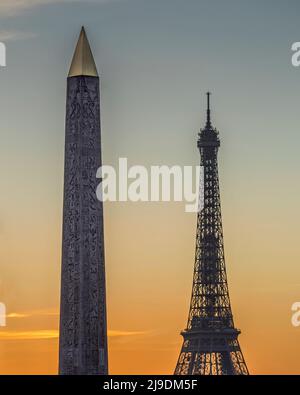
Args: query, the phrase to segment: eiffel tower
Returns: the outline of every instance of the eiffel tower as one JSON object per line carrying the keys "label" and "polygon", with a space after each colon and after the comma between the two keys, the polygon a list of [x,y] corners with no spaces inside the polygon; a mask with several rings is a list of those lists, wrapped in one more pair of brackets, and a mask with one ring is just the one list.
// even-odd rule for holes
{"label": "eiffel tower", "polygon": [[203,167],[203,182],[200,200],[203,204],[198,213],[197,222],[196,249],[191,301],[187,327],[181,334],[184,338],[174,375],[245,375],[249,374],[238,340],[239,330],[235,328],[230,302],[227,280],[225,262],[219,186],[217,156],[220,143],[218,132],[211,124],[210,109],[210,93],[207,92],[207,118],[205,127],[200,131],[197,145],[200,151],[201,163]]}

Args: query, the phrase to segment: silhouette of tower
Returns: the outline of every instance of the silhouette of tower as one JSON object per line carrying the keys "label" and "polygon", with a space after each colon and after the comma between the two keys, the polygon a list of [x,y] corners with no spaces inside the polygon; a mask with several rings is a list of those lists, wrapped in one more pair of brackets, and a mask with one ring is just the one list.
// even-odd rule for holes
{"label": "silhouette of tower", "polygon": [[96,67],[84,28],[82,28],[72,61],[67,82],[64,188],[63,221],[61,285],[60,333],[59,352],[59,373],[72,375],[79,374],[94,375],[108,373],[106,306],[103,217],[103,209],[102,202],[98,201],[96,197],[97,180],[96,173],[101,164],[100,104],[99,79]]}
{"label": "silhouette of tower", "polygon": [[198,213],[197,221],[196,249],[191,301],[187,327],[181,334],[184,340],[175,371],[175,375],[245,375],[249,374],[238,340],[239,331],[234,326],[229,296],[225,264],[221,211],[218,172],[217,154],[220,143],[217,130],[211,126],[210,107],[210,93],[207,92],[207,118],[205,127],[200,131],[197,145],[200,151],[201,163],[203,167],[203,180],[200,200],[203,204]]}

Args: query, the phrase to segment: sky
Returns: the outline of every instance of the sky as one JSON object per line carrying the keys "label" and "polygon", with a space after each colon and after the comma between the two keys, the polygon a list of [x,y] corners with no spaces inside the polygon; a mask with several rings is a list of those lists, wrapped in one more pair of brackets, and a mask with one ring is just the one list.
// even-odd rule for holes
{"label": "sky", "polygon": [[[196,147],[197,133],[205,121],[205,91],[211,90],[212,123],[220,130],[219,165],[226,261],[231,301],[236,326],[242,330],[239,340],[251,374],[300,374],[300,327],[291,326],[291,305],[300,299],[299,199],[300,135],[299,129],[300,69],[291,65],[291,44],[300,40],[299,20],[300,4],[297,0],[133,0],[64,1],[52,0],[0,0],[0,40],[7,46],[7,67],[0,67],[0,181],[0,301],[7,306],[7,327],[0,327],[0,374],[57,374],[64,137],[66,77],[81,26],[85,26],[101,78],[102,151],[104,164],[117,165],[119,157],[127,157],[130,165],[197,165],[200,157]],[[111,374],[173,374],[182,341],[180,331],[185,328],[190,300],[195,243],[196,214],[184,212],[184,203],[105,203],[105,234],[109,343],[109,368]]]}

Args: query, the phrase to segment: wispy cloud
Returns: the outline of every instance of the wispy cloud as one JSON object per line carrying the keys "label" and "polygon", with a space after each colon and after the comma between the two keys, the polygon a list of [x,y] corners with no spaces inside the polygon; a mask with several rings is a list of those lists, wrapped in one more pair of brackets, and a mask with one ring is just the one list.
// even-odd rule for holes
{"label": "wispy cloud", "polygon": [[112,330],[108,330],[108,335],[109,337],[113,337],[136,336],[145,335],[149,333],[148,331],[124,331]]}
{"label": "wispy cloud", "polygon": [[[15,16],[40,6],[44,6],[53,4],[78,3],[82,0],[0,0],[0,18],[11,17]],[[17,40],[22,40],[31,38],[36,37],[35,33],[16,30],[0,30],[0,41],[4,42],[8,41]],[[102,4],[117,0],[83,0],[87,3]]]}
{"label": "wispy cloud", "polygon": [[28,314],[16,313],[9,313],[11,314],[7,314],[6,317],[7,318],[25,318],[30,316]]}
{"label": "wispy cloud", "polygon": [[[40,330],[18,331],[5,331],[0,330],[0,339],[7,340],[29,340],[50,339],[54,339],[59,337],[59,331],[55,329],[47,329],[45,330]],[[56,309],[41,309],[43,310],[38,310],[18,312],[12,312],[6,315],[6,319],[23,319],[35,317],[52,316],[59,316],[59,311]],[[143,336],[147,335],[152,332],[148,331],[112,330],[108,330],[108,336],[112,338],[119,338],[137,336]]]}
{"label": "wispy cloud", "polygon": [[[0,330],[0,340],[34,340],[53,339],[57,339],[59,336],[59,331],[55,329],[50,329],[46,330],[41,330],[19,331],[4,331]],[[144,335],[148,333],[144,331],[126,331],[112,330],[108,330],[108,337],[125,337],[139,335]]]}
{"label": "wispy cloud", "polygon": [[1,0],[0,3],[0,15],[3,16],[13,16],[25,10],[33,8],[33,7],[45,4],[63,2],[60,0]]}
{"label": "wispy cloud", "polygon": [[[24,11],[29,10],[35,7],[50,4],[69,3],[83,1],[81,0],[0,0],[0,17],[7,16],[14,16]],[[111,0],[84,0],[84,2],[97,3],[103,3]]]}
{"label": "wispy cloud", "polygon": [[54,339],[58,338],[59,333],[58,330],[33,330],[31,331],[0,331],[0,340],[33,340],[50,339]]}
{"label": "wispy cloud", "polygon": [[[0,30],[0,41],[4,42],[16,40],[22,40],[32,38],[36,36],[37,35],[31,32],[27,32],[15,30]],[[1,15],[1,11],[0,12]]]}
{"label": "wispy cloud", "polygon": [[46,310],[39,310],[20,312],[13,312],[6,315],[6,318],[24,318],[42,316],[58,316],[59,314],[60,313],[56,310],[48,310],[44,309]]}

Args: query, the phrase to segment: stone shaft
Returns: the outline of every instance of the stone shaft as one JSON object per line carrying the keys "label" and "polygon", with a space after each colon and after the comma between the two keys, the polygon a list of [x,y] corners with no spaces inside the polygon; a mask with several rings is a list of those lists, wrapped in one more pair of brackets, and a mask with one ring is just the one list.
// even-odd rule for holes
{"label": "stone shaft", "polygon": [[103,213],[103,205],[96,197],[96,189],[100,180],[96,178],[96,173],[101,164],[100,100],[99,89],[99,78],[95,76],[81,76],[68,77],[67,86],[64,186],[63,221],[62,254],[60,331],[59,354],[59,373],[72,375],[81,374],[92,375],[107,374],[108,368],[106,307],[104,242]]}

